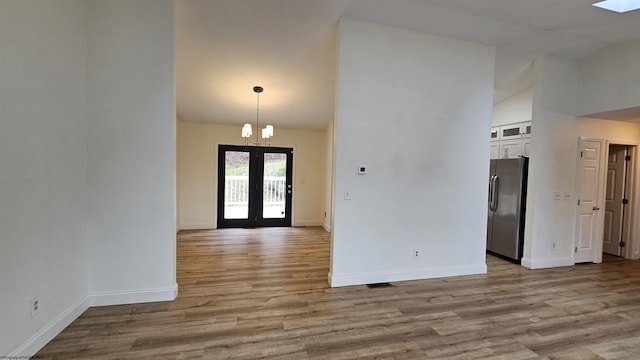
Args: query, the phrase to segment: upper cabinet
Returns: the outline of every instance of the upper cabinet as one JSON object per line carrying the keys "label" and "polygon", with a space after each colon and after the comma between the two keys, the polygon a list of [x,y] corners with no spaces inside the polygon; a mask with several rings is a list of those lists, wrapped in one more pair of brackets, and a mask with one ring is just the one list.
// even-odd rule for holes
{"label": "upper cabinet", "polygon": [[492,127],[491,132],[491,159],[504,158],[513,158],[523,156],[529,157],[530,151],[531,121],[523,122],[505,125],[497,127]]}
{"label": "upper cabinet", "polygon": [[500,127],[492,127],[491,129],[491,133],[490,135],[491,141],[496,141],[500,140]]}
{"label": "upper cabinet", "polygon": [[503,140],[516,139],[526,137],[530,137],[531,133],[531,122],[529,121],[527,122],[517,123],[506,125],[500,126],[500,139]]}

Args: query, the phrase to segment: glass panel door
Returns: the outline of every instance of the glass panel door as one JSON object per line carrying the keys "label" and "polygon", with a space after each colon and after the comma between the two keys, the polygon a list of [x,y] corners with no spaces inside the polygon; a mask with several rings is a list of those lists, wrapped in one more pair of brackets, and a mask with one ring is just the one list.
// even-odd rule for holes
{"label": "glass panel door", "polygon": [[259,190],[261,195],[258,200],[258,209],[256,224],[258,226],[291,226],[292,180],[292,162],[293,150],[289,148],[278,148],[268,147],[268,148],[257,148],[259,161],[258,170],[259,178],[258,183],[260,188]]}
{"label": "glass panel door", "polygon": [[262,183],[263,183],[263,205],[262,214],[264,219],[277,218],[285,218],[287,182],[286,181],[286,165],[287,155],[282,153],[264,153],[264,167]]}
{"label": "glass panel door", "polygon": [[224,201],[224,219],[248,219],[249,215],[249,175],[250,153],[245,151],[227,151],[225,154],[225,171],[224,178],[225,184]]}
{"label": "glass panel door", "polygon": [[292,186],[292,163],[293,149],[287,148],[244,146],[220,145],[218,157],[218,227],[291,226],[291,208],[293,191]]}
{"label": "glass panel door", "polygon": [[247,227],[254,226],[255,220],[255,205],[251,198],[256,186],[255,181],[255,170],[251,169],[255,167],[254,150],[248,147],[220,145],[218,157],[218,227]]}

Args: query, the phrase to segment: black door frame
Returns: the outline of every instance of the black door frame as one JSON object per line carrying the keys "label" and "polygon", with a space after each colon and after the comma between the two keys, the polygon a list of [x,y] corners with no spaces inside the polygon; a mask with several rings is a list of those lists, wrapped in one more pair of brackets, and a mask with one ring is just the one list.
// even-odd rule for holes
{"label": "black door frame", "polygon": [[[218,145],[218,211],[217,228],[234,228],[243,227],[247,228],[256,227],[291,227],[292,199],[292,172],[293,152],[292,148],[250,146],[227,145]],[[225,153],[229,151],[247,152],[250,154],[249,161],[249,194],[248,219],[225,219],[224,209],[225,189],[225,170],[226,160]],[[263,195],[264,153],[282,153],[287,155],[286,168],[285,214],[284,218],[263,218]]]}

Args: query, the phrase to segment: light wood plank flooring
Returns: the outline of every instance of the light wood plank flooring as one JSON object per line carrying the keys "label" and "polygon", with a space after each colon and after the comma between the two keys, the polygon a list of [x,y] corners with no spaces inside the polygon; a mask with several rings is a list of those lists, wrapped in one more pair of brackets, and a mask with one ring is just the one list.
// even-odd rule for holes
{"label": "light wood plank flooring", "polygon": [[36,355],[42,359],[247,359],[254,358],[317,359],[369,358],[422,359],[640,359],[640,262],[607,257],[605,263],[532,271],[491,256],[487,258],[489,273],[485,275],[393,283],[392,287],[370,289],[364,286],[329,289],[327,282],[329,259],[329,235],[320,228],[266,228],[180,232],[178,244],[178,268],[179,298],[173,302],[90,308]]}

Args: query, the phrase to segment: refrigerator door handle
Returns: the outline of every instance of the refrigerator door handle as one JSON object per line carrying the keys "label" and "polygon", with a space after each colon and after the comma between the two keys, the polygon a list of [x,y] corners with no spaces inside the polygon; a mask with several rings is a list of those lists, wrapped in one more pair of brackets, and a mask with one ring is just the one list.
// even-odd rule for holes
{"label": "refrigerator door handle", "polygon": [[489,192],[489,208],[492,212],[493,211],[495,210],[493,205],[494,203],[494,195],[495,191],[494,186],[495,175],[492,175],[490,179],[489,186],[490,191]]}
{"label": "refrigerator door handle", "polygon": [[492,175],[490,178],[489,184],[488,199],[488,205],[490,210],[494,210],[492,209],[493,193],[493,180],[494,176]]}
{"label": "refrigerator door handle", "polygon": [[493,176],[492,193],[492,210],[495,211],[497,210],[498,202],[498,197],[499,177],[496,175]]}

